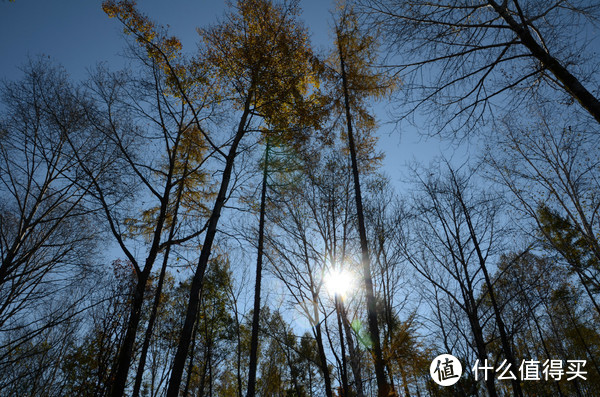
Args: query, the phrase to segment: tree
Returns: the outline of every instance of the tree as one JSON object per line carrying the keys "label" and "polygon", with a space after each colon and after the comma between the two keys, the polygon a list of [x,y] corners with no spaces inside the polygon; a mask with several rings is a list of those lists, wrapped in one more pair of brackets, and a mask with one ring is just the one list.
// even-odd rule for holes
{"label": "tree", "polygon": [[[498,200],[473,190],[470,176],[462,176],[447,163],[441,166],[447,169],[445,176],[438,176],[432,171],[426,171],[418,175],[421,193],[415,197],[415,207],[411,212],[414,218],[407,236],[403,241],[406,258],[414,268],[432,288],[429,292],[433,308],[437,313],[444,340],[448,342],[450,333],[457,335],[466,344],[465,355],[473,351],[481,363],[488,359],[489,343],[485,338],[484,325],[494,318],[494,326],[501,330],[502,350],[507,360],[516,368],[511,342],[507,334],[500,307],[497,303],[488,269],[503,243],[506,227],[500,223],[500,204]],[[480,285],[485,286],[494,308],[491,314],[482,308],[482,304],[478,291]],[[487,377],[486,387],[489,395],[498,395],[493,377]],[[443,307],[439,300],[439,294],[444,294],[448,302]],[[519,385],[513,382],[513,393],[519,394]],[[453,343],[446,342],[447,348],[452,348]],[[471,330],[469,335],[463,329]]]}
{"label": "tree", "polygon": [[[569,357],[579,356],[587,358],[588,376],[587,382],[566,382],[562,379],[554,382],[524,382],[523,389],[525,393],[572,395],[581,395],[587,387],[592,387],[598,380],[597,354],[594,334],[598,332],[594,324],[593,313],[589,304],[581,303],[580,299],[584,298],[585,292],[574,283],[576,279],[567,276],[564,267],[559,265],[551,258],[528,252],[524,254],[510,253],[501,257],[494,277],[494,285],[506,319],[511,326],[516,353],[523,357],[536,357],[542,363],[546,360],[558,359],[569,360]],[[491,343],[491,349],[495,350],[499,348],[498,343]],[[489,306],[490,302],[488,298],[483,298],[483,305]]]}
{"label": "tree", "polygon": [[403,228],[409,215],[408,211],[393,191],[388,179],[381,175],[374,175],[366,182],[365,217],[367,229],[370,236],[369,245],[373,260],[374,279],[377,286],[378,306],[378,314],[381,327],[383,344],[382,351],[391,385],[394,387],[396,375],[406,397],[411,396],[410,391],[423,373],[427,373],[425,362],[428,356],[418,335],[418,320],[416,314],[418,310],[418,299],[409,283],[410,277],[410,266],[403,256],[402,247]]}
{"label": "tree", "polygon": [[[111,393],[115,396],[122,395],[125,388],[148,281],[157,258],[163,254],[163,269],[167,263],[171,245],[180,244],[200,235],[208,226],[201,221],[210,214],[204,200],[212,196],[212,191],[199,188],[206,183],[205,162],[217,151],[199,121],[213,92],[207,88],[206,70],[199,64],[187,65],[182,58],[180,42],[136,11],[132,2],[103,2],[103,8],[109,17],[117,17],[125,27],[125,32],[133,36],[137,43],[130,47],[131,54],[138,60],[144,73],[140,78],[100,71],[94,78],[91,91],[98,105],[96,127],[106,134],[119,153],[124,170],[129,173],[125,185],[144,188],[149,202],[156,200],[141,211],[141,221],[134,220],[137,216],[123,216],[123,209],[113,202],[105,185],[95,183],[96,196],[102,206],[114,237],[136,271],[136,287],[126,335],[119,352],[119,358],[114,369],[114,382]],[[133,243],[145,240],[147,252],[144,259],[138,260],[128,241]],[[180,226],[188,224],[179,212],[179,207],[186,207],[187,215],[199,218],[200,222],[193,224],[191,232]],[[145,359],[145,352],[135,388],[137,394]],[[152,321],[146,334],[150,336],[153,326]],[[86,170],[91,178],[96,178],[92,170]],[[148,145],[142,153],[139,145]],[[155,153],[149,153],[147,147],[154,148]],[[212,145],[213,152],[208,151]]]}
{"label": "tree", "polygon": [[594,154],[600,143],[596,134],[590,133],[585,126],[566,124],[550,113],[548,108],[540,106],[538,116],[530,123],[506,122],[504,135],[496,141],[503,151],[488,151],[486,157],[492,168],[490,175],[507,188],[518,204],[513,206],[531,225],[537,240],[541,235],[543,243],[552,247],[570,266],[570,271],[578,276],[582,285],[587,289],[589,298],[600,314],[595,295],[598,291],[600,248],[598,236],[600,202],[597,194],[598,186],[598,160]]}
{"label": "tree", "polygon": [[[178,218],[180,207],[189,211],[196,207],[200,206],[201,212],[204,212],[204,207],[201,203],[205,193],[198,187],[205,182],[205,174],[189,172],[192,169],[203,163],[203,146],[197,144],[200,142],[193,142],[194,139],[198,139],[199,135],[190,139],[190,135],[188,133],[184,138],[183,143],[186,148],[184,155],[186,159],[181,159],[183,168],[181,174],[181,179],[176,192],[176,196],[172,205],[172,213],[168,214],[170,224],[168,233],[167,242],[173,242],[175,238],[176,232],[179,227]],[[160,303],[163,285],[166,275],[167,267],[172,246],[171,244],[167,244],[164,252],[162,264],[155,293],[152,307],[145,334],[136,375],[132,396],[137,397],[139,393],[145,367],[146,358],[152,335]],[[150,211],[156,213],[158,209],[154,208]]]}
{"label": "tree", "polygon": [[293,395],[302,396],[298,379],[297,369],[295,364],[297,345],[296,337],[291,331],[279,311],[270,311],[266,307],[261,319],[261,327],[266,335],[264,352],[260,368],[260,376],[257,382],[257,391],[262,395]]}
{"label": "tree", "polygon": [[[199,310],[192,339],[183,395],[212,395],[219,382],[223,388],[227,384],[220,379],[227,370],[227,366],[222,364],[230,362],[230,358],[233,351],[232,346],[234,335],[231,329],[234,323],[231,313],[227,309],[228,300],[227,291],[231,287],[232,277],[228,262],[226,257],[214,257],[206,275],[206,282],[203,287],[201,304]],[[186,282],[180,286],[180,313],[185,314],[189,284]]]}
{"label": "tree", "polygon": [[270,147],[269,142],[269,138],[267,137],[263,167],[263,175],[261,187],[261,192],[259,216],[259,223],[257,249],[257,258],[253,313],[249,369],[247,397],[253,397],[255,393],[257,361],[258,347],[258,340],[260,312],[261,283],[262,279],[262,268],[264,241],[265,221],[265,211],[267,196],[267,190],[269,163],[269,153]]}
{"label": "tree", "polygon": [[[127,173],[124,186],[144,188],[149,202],[157,200],[142,212],[141,221],[132,221],[139,216],[124,212],[123,201],[113,196],[111,182],[107,185],[97,181],[96,173],[87,166],[86,171],[94,183],[94,195],[102,207],[113,236],[135,270],[136,282],[126,335],[119,351],[119,359],[114,370],[115,381],[112,391],[114,395],[122,395],[131,361],[133,349],[141,316],[145,293],[154,264],[165,247],[173,243],[173,234],[164,233],[175,226],[171,217],[176,212],[182,201],[175,199],[178,187],[186,179],[190,179],[189,173],[198,172],[198,164],[184,168],[189,175],[183,175],[180,160],[181,152],[194,150],[197,143],[183,137],[196,132],[177,110],[177,105],[169,102],[174,98],[163,95],[161,77],[150,65],[150,84],[140,84],[134,80],[123,84],[113,76],[97,75],[94,87],[98,102],[105,107],[99,111],[98,128],[107,134],[120,156],[121,172]],[[153,155],[143,155],[139,146],[157,139],[162,144]],[[124,115],[132,113],[149,122],[150,128],[141,127]],[[146,254],[139,259],[132,247],[140,243],[146,245]],[[154,107],[155,117],[147,117],[146,100]],[[180,242],[190,239],[191,235],[180,236]],[[130,94],[132,101],[128,103],[123,97]],[[129,135],[129,131],[139,131],[135,136]],[[156,164],[155,158],[162,160]],[[85,159],[80,160],[85,165]]]}
{"label": "tree", "polygon": [[111,385],[111,371],[116,360],[119,347],[125,335],[127,315],[131,305],[131,294],[134,287],[133,281],[135,277],[131,263],[121,260],[117,260],[112,263],[112,274],[98,280],[101,287],[94,298],[97,302],[86,314],[84,325],[79,327],[81,335],[80,340],[74,341],[71,345],[67,344],[68,349],[63,361],[54,365],[60,368],[65,378],[65,384],[63,394],[69,394],[85,396],[103,396],[109,393]]}
{"label": "tree", "polygon": [[[372,351],[374,359],[377,384],[379,396],[389,396],[392,392],[387,382],[381,346],[372,276],[371,262],[364,218],[358,159],[359,144],[369,144],[370,138],[367,133],[374,125],[373,117],[368,114],[365,108],[365,101],[370,97],[377,97],[386,94],[392,86],[392,81],[372,70],[370,63],[374,60],[376,52],[374,37],[364,32],[360,31],[356,15],[350,10],[344,7],[336,24],[336,40],[337,50],[336,55],[339,62],[340,96],[343,102],[340,107],[344,112],[346,124],[346,131],[350,155],[355,194],[358,228],[360,239],[363,271],[370,337],[373,344]],[[362,140],[358,141],[355,137],[355,129],[364,128]]]}
{"label": "tree", "polygon": [[251,124],[255,116],[272,125],[296,106],[301,109],[301,99],[308,94],[311,81],[311,60],[306,33],[293,19],[296,12],[294,7],[287,8],[267,1],[238,2],[236,6],[237,13],[228,15],[227,21],[210,29],[199,30],[205,44],[203,57],[214,69],[224,97],[232,100],[233,108],[241,112],[234,137],[229,148],[219,190],[209,221],[198,265],[191,286],[189,305],[177,353],[175,358],[168,393],[170,397],[178,394],[184,360],[188,349],[199,300],[199,296],[222,208],[227,197],[229,182],[238,146],[245,135],[259,127]]}
{"label": "tree", "polygon": [[598,315],[600,315],[600,307],[595,297],[600,291],[600,284],[598,278],[598,274],[600,270],[598,259],[592,252],[592,250],[586,238],[581,235],[579,230],[572,226],[568,219],[564,218],[559,214],[544,206],[541,206],[538,211],[542,232],[547,239],[550,246],[560,254],[568,263],[570,272],[577,274],[578,277]]}
{"label": "tree", "polygon": [[587,29],[594,29],[593,22],[600,10],[597,3],[588,0],[524,1],[445,1],[439,2],[415,1],[376,0],[359,2],[375,27],[383,30],[392,56],[390,66],[404,77],[405,87],[415,89],[420,94],[409,100],[411,112],[422,105],[432,108],[434,117],[439,117],[439,129],[448,128],[465,134],[476,126],[492,122],[498,111],[516,109],[529,102],[544,98],[556,104],[577,101],[587,113],[600,123],[600,103],[590,87],[596,86],[597,82],[588,70],[595,70],[595,61],[580,54],[590,54]]}
{"label": "tree", "polygon": [[293,191],[288,190],[284,197],[278,197],[278,207],[272,209],[269,213],[274,230],[268,235],[268,245],[270,249],[267,257],[270,265],[269,269],[284,285],[289,295],[290,302],[310,323],[317,347],[318,357],[318,362],[324,382],[325,394],[329,397],[333,396],[330,371],[325,351],[322,324],[327,318],[320,318],[323,316],[320,304],[323,279],[326,269],[326,252],[319,250],[321,242],[311,237],[319,235],[308,215],[311,211],[306,199],[300,192],[305,191],[310,191],[311,187],[307,185],[302,186],[297,184]]}
{"label": "tree", "polygon": [[[78,165],[77,156],[101,156],[105,148],[102,141],[95,140],[93,129],[85,115],[90,108],[80,89],[69,81],[65,71],[47,60],[32,60],[25,66],[23,80],[16,82],[4,82],[1,89],[3,110],[0,119],[0,340],[0,361],[7,364],[18,362],[21,353],[32,359],[38,354],[48,357],[60,353],[60,346],[44,344],[44,348],[33,348],[35,342],[47,337],[49,341],[59,334],[63,324],[72,323],[75,330],[76,318],[83,310],[94,287],[92,281],[98,240],[101,230],[97,225],[98,207],[88,200],[92,185]],[[8,376],[5,381],[12,382]]]}
{"label": "tree", "polygon": [[[271,179],[270,175],[273,171],[294,174],[296,164],[292,161],[282,158],[287,154],[293,156],[294,152],[301,151],[308,140],[308,136],[320,122],[325,113],[319,109],[325,98],[316,91],[306,99],[302,97],[286,98],[294,102],[280,103],[276,106],[270,105],[261,111],[260,115],[264,118],[267,125],[262,128],[265,142],[265,151],[262,176],[259,215],[259,223],[257,243],[257,259],[251,343],[247,396],[254,396],[255,392],[259,323],[261,305],[260,301],[262,276],[265,226],[265,216],[267,201],[267,193]],[[312,55],[308,46],[304,55],[305,61],[311,59]],[[318,86],[317,75],[311,76],[313,86]],[[283,181],[290,178],[286,175],[278,178]],[[281,152],[284,156],[277,156],[277,151]],[[269,168],[275,168],[272,172]]]}

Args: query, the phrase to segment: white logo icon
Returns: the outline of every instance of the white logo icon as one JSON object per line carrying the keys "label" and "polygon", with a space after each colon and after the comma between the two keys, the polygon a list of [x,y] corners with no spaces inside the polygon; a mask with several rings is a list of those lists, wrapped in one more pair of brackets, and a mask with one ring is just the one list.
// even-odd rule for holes
{"label": "white logo icon", "polygon": [[430,366],[430,374],[433,380],[438,384],[442,386],[450,386],[455,384],[460,378],[462,374],[462,366],[459,360],[455,357],[449,354],[443,354],[436,357],[432,362]]}

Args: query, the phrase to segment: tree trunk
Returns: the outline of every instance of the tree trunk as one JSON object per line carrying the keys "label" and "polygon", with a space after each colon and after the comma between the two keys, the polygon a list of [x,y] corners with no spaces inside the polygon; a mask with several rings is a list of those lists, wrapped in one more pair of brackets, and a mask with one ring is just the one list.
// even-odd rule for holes
{"label": "tree trunk", "polygon": [[364,220],[364,216],[356,151],[352,126],[347,79],[345,71],[344,55],[342,51],[341,44],[338,45],[340,61],[343,88],[349,147],[351,156],[352,170],[354,183],[356,204],[362,259],[363,275],[365,290],[369,331],[373,346],[373,351],[375,372],[379,397],[386,397],[390,395],[390,388],[387,382],[383,357],[381,347],[378,322],[376,308],[376,302],[373,285],[369,251]]}
{"label": "tree trunk", "polygon": [[317,343],[318,349],[319,358],[321,363],[321,368],[325,385],[325,392],[327,397],[333,397],[331,386],[331,381],[325,353],[323,343],[320,324],[314,325],[315,338]]}
{"label": "tree trunk", "polygon": [[[540,325],[534,309],[531,304],[529,295],[524,290],[519,280],[517,280],[517,284],[520,292],[525,299],[528,311],[531,315],[533,321],[545,354],[548,359],[552,359],[552,357],[543,334],[542,329]],[[556,389],[557,387],[557,392],[560,397],[564,397],[562,390],[558,381],[554,378],[554,382]]]}
{"label": "tree trunk", "polygon": [[[162,290],[166,273],[166,269],[171,247],[171,243],[166,246],[165,252],[153,303],[152,310],[147,327],[142,348],[136,375],[132,397],[138,397],[141,386],[148,350],[150,344],[160,302],[160,297]],[[175,233],[175,228],[177,221],[177,217],[183,191],[184,184],[181,183],[178,190],[173,218],[169,233],[168,242],[172,241]],[[186,160],[182,175],[187,175],[188,165],[188,161]]]}
{"label": "tree trunk", "polygon": [[268,172],[269,149],[270,149],[268,136],[266,142],[265,158],[262,183],[261,194],[260,213],[259,218],[258,245],[254,302],[252,327],[250,357],[248,381],[247,397],[255,397],[256,373],[257,365],[259,326],[260,304],[262,269],[262,265],[264,238],[265,210]]}
{"label": "tree trunk", "polygon": [[357,397],[365,397],[364,392],[362,376],[361,372],[360,359],[357,349],[354,345],[354,341],[352,338],[352,332],[343,303],[340,303],[342,312],[344,330],[350,358],[350,363],[354,378]]}
{"label": "tree trunk", "polygon": [[[196,339],[199,326],[199,319],[197,317],[196,322],[192,336],[192,343],[190,354],[190,358],[188,366],[188,370],[185,384],[184,388],[183,397],[187,397],[189,392],[190,382],[191,384],[191,378],[193,370],[194,357],[196,344]],[[204,385],[203,382],[199,385],[203,389]],[[210,350],[210,340],[209,345],[208,350]],[[205,364],[207,361],[205,359]]]}
{"label": "tree trunk", "polygon": [[[475,308],[474,299],[470,299],[472,303],[467,304],[473,308],[467,314],[471,328],[475,341],[477,351],[477,355],[483,366],[487,357],[487,350],[486,348],[481,325],[479,323],[479,319]],[[495,388],[494,373],[490,376],[488,373],[487,380],[485,380],[487,390],[490,397],[496,397],[497,395]]]}
{"label": "tree trunk", "polygon": [[[469,230],[470,236],[476,251],[481,271],[483,273],[485,282],[491,302],[494,314],[500,335],[502,349],[508,362],[512,365],[512,368],[516,370],[518,367],[512,351],[512,345],[508,339],[504,322],[501,315],[499,306],[497,303],[492,282],[488,272],[484,257],[479,245],[479,241],[472,223],[469,211],[463,199],[461,192],[457,189],[457,195]],[[518,379],[511,379],[513,390],[516,396],[522,397],[523,393]]]}
{"label": "tree trunk", "polygon": [[340,299],[336,293],[335,300],[335,306],[337,318],[339,333],[339,337],[341,349],[341,362],[342,366],[341,371],[342,389],[343,389],[344,396],[350,396],[347,375],[347,370],[346,357],[344,337],[344,332],[342,324],[341,308],[340,306],[341,304]]}
{"label": "tree trunk", "polygon": [[153,304],[152,310],[146,330],[136,375],[132,397],[138,397],[141,386],[147,354],[152,335],[153,330],[157,315],[158,307],[160,303],[160,296],[164,281],[170,248],[170,246],[167,246],[163,261]]}
{"label": "tree trunk", "polygon": [[144,294],[149,273],[144,271],[139,275],[133,298],[132,307],[128,321],[127,329],[125,337],[121,345],[112,382],[111,397],[123,397],[125,388],[127,377],[131,362],[138,327],[141,316],[141,310],[144,298]]}
{"label": "tree trunk", "polygon": [[122,397],[124,392],[129,369],[131,364],[137,331],[141,315],[141,311],[144,301],[144,295],[151,270],[159,252],[161,237],[167,213],[174,168],[174,162],[170,163],[164,191],[161,200],[159,215],[153,235],[152,244],[147,257],[142,271],[137,274],[138,278],[134,294],[130,316],[125,337],[121,345],[114,374],[114,379],[112,383],[111,394],[112,397]]}
{"label": "tree trunk", "polygon": [[216,234],[221,212],[226,200],[234,162],[237,154],[237,148],[246,131],[246,125],[250,110],[251,95],[246,100],[243,113],[226,159],[226,163],[222,178],[220,189],[211,214],[196,271],[192,280],[190,294],[187,311],[178,346],[173,362],[171,375],[167,392],[167,397],[177,397],[179,392],[180,385],[191,338],[192,331],[196,320],[199,303],[199,295],[204,276],[211,253],[212,245]]}
{"label": "tree trunk", "polygon": [[532,55],[561,82],[566,91],[582,105],[600,124],[600,103],[597,98],[584,87],[578,79],[574,76],[542,47],[531,34],[528,28],[516,21],[508,11],[507,7],[499,4],[493,0],[488,0],[488,4],[495,10],[516,34],[523,45],[528,48]]}

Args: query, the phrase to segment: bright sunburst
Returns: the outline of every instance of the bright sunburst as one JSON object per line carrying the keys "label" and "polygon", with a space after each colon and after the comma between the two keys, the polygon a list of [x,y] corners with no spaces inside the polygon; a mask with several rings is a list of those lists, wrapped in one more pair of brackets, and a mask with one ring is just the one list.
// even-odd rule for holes
{"label": "bright sunburst", "polygon": [[342,269],[335,269],[329,271],[324,278],[325,287],[330,294],[334,296],[336,295],[340,297],[344,298],[354,289],[355,285],[355,277],[350,271]]}

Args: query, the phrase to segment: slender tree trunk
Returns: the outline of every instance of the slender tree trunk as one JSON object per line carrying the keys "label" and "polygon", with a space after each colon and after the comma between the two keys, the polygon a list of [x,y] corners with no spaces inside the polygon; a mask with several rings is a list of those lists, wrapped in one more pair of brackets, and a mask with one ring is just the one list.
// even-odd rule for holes
{"label": "slender tree trunk", "polygon": [[[297,396],[299,397],[302,396],[300,388],[298,382],[297,372],[294,368],[292,360],[291,350],[289,345],[285,347],[287,352],[286,357],[287,361],[290,372],[290,378],[292,379],[292,383]],[[282,348],[284,347],[283,345]]]}
{"label": "slender tree trunk", "polygon": [[[506,331],[506,327],[502,318],[495,296],[492,283],[487,271],[485,264],[481,264],[481,268],[484,275],[486,286],[488,290],[499,332],[504,353],[509,363],[511,363],[513,368],[518,368],[516,361],[512,352],[512,345],[509,341]],[[518,379],[511,379],[511,383],[513,387],[514,395],[522,397],[523,393]]]}
{"label": "slender tree trunk", "polygon": [[[528,311],[531,315],[537,332],[545,354],[548,359],[552,359],[550,352],[543,334],[542,329],[540,325],[534,310],[529,299],[529,295],[525,292],[520,282],[517,280],[518,285],[521,293],[525,299],[527,305]],[[557,387],[557,392],[560,397],[564,396],[559,383],[555,378],[554,382],[556,389]]]}
{"label": "slender tree trunk", "polygon": [[236,303],[235,315],[236,335],[237,340],[236,357],[237,382],[238,388],[237,393],[238,397],[242,397],[243,394],[242,389],[242,374],[241,365],[242,357],[241,334],[240,324],[238,316],[237,307]]}
{"label": "slender tree trunk", "polygon": [[[436,303],[435,308],[436,317],[439,322],[443,338],[442,342],[446,352],[450,352],[453,351],[448,340],[448,334],[445,329],[444,322],[442,317],[440,303],[439,295],[439,291],[436,287],[434,290]],[[461,397],[466,397],[467,395],[462,382],[458,382],[457,385],[458,390]],[[419,396],[418,380],[415,376],[417,387],[417,396]],[[426,390],[430,392],[429,387],[426,386]],[[490,397],[493,395],[490,392]]]}
{"label": "slender tree trunk", "polygon": [[346,341],[347,342],[350,359],[350,363],[354,378],[357,397],[365,397],[364,392],[362,376],[361,372],[360,359],[358,352],[358,347],[355,348],[354,341],[352,338],[352,332],[343,303],[340,303],[342,312],[343,326],[344,326]]}
{"label": "slender tree trunk", "polygon": [[333,397],[331,386],[331,381],[325,353],[324,348],[322,337],[321,328],[320,324],[316,324],[313,329],[315,334],[316,343],[317,342],[319,358],[321,363],[321,368],[325,385],[325,392],[327,397]]}
{"label": "slender tree trunk", "polygon": [[160,303],[160,296],[162,289],[166,271],[166,267],[170,250],[170,246],[167,246],[164,256],[156,292],[153,304],[152,310],[146,330],[136,375],[132,397],[138,397],[141,386],[147,354],[151,339],[153,330],[157,315],[158,307]]}
{"label": "slender tree trunk", "polygon": [[266,141],[265,157],[261,193],[258,238],[258,246],[256,272],[255,289],[251,341],[248,382],[247,397],[254,397],[255,393],[258,347],[259,325],[261,284],[262,278],[262,265],[264,238],[265,208],[268,177],[269,145],[269,140],[267,136]]}
{"label": "slender tree trunk", "polygon": [[348,383],[347,372],[346,355],[344,337],[344,333],[342,323],[341,310],[340,306],[341,304],[340,299],[336,293],[335,300],[335,306],[338,324],[340,345],[341,347],[341,362],[342,366],[341,371],[342,389],[343,389],[344,396],[350,396]]}
{"label": "slender tree trunk", "polygon": [[[338,303],[343,326],[350,359],[350,364],[354,379],[356,392],[356,397],[364,397],[364,391],[361,370],[360,357],[359,355],[360,351],[359,346],[355,347],[353,337],[352,338],[353,331],[351,327],[343,301],[339,299]],[[346,254],[347,233],[348,211],[345,216],[342,239],[342,258],[345,258]],[[337,257],[337,253],[335,252],[336,246],[334,243],[334,257]],[[334,236],[334,241],[337,241],[335,237],[335,227],[333,228]],[[332,208],[332,213],[335,217],[335,212]],[[335,226],[335,221],[333,223]]]}
{"label": "slender tree trunk", "polygon": [[192,280],[190,294],[187,311],[178,346],[173,362],[171,374],[167,391],[167,397],[177,397],[179,392],[180,385],[191,338],[193,327],[196,319],[200,296],[199,295],[210,255],[211,255],[212,245],[216,234],[221,212],[226,200],[234,162],[237,154],[237,149],[239,144],[246,132],[246,124],[250,111],[251,95],[249,95],[246,101],[241,119],[235,136],[230,147],[222,177],[221,185],[209,220],[204,242],[202,246],[201,252],[196,271]]}
{"label": "slender tree trunk", "polygon": [[[191,379],[193,368],[194,358],[196,343],[197,334],[199,326],[199,318],[197,318],[193,333],[190,354],[190,358],[188,366],[188,370],[185,384],[184,388],[183,397],[187,397],[188,396]],[[199,386],[203,388],[203,383]],[[208,341],[209,345],[212,342]]]}
{"label": "slender tree trunk", "polygon": [[112,380],[111,397],[123,397],[128,373],[132,358],[136,334],[141,316],[141,310],[143,303],[145,290],[149,273],[144,271],[139,275],[134,293],[131,312],[129,317],[126,334],[123,342],[119,351],[114,378]]}
{"label": "slender tree trunk", "polygon": [[584,275],[580,269],[576,267],[574,272],[578,275],[579,279],[592,303],[598,314],[600,315],[600,307],[597,302],[587,284],[585,279],[586,275]]}
{"label": "slender tree trunk", "polygon": [[[129,369],[131,364],[137,331],[141,315],[141,310],[143,305],[145,292],[151,269],[156,257],[158,250],[158,243],[153,246],[144,266],[144,270],[139,274],[133,297],[133,301],[125,337],[121,345],[114,374],[114,378],[112,384],[111,397],[119,397],[123,396]],[[162,224],[157,229],[162,229]]]}
{"label": "slender tree trunk", "polygon": [[205,346],[205,357],[204,364],[202,369],[201,378],[199,383],[200,385],[198,397],[203,397],[205,393],[204,392],[204,383],[205,385],[208,369],[208,360],[205,358],[209,356],[209,346]]}
{"label": "slender tree trunk", "polygon": [[362,264],[366,298],[369,331],[373,347],[372,351],[374,358],[374,363],[376,379],[379,397],[386,397],[390,395],[390,388],[385,375],[385,366],[382,353],[376,307],[376,302],[373,285],[369,251],[364,216],[357,159],[356,149],[353,132],[349,99],[349,94],[347,78],[345,70],[345,65],[344,56],[340,43],[338,46],[340,60],[348,137],[354,183],[359,233],[362,257]]}
{"label": "slender tree trunk", "polygon": [[[507,360],[516,371],[518,367],[512,351],[512,345],[508,339],[504,322],[501,315],[499,306],[497,303],[493,284],[487,270],[486,262],[480,247],[478,238],[471,220],[470,213],[464,202],[461,192],[457,190],[457,195],[465,217],[471,238],[476,251],[481,271],[482,271],[492,306],[499,332],[503,351]],[[518,379],[511,379],[513,390],[516,396],[522,397],[523,393]]]}
{"label": "slender tree trunk", "polygon": [[[169,243],[166,247],[165,252],[153,303],[152,310],[147,327],[143,343],[136,375],[132,397],[138,397],[141,385],[147,357],[147,353],[150,344],[160,302],[160,297],[162,290],[166,273],[166,269],[170,252],[171,246]],[[178,189],[174,213],[172,223],[169,232],[168,241],[172,241],[175,234],[179,205],[183,192],[184,183],[181,183]],[[188,166],[188,162],[186,158],[183,173],[183,177],[187,174]]]}
{"label": "slender tree trunk", "polygon": [[[474,299],[470,299],[472,303],[467,303],[467,305],[472,307],[472,310],[469,310],[467,314],[473,335],[475,340],[475,344],[477,351],[477,355],[482,366],[487,358],[487,350],[484,339],[481,325],[480,325],[477,312],[475,308]],[[495,388],[494,374],[488,374],[487,379],[485,381],[487,390],[490,397],[496,397],[497,395]]]}
{"label": "slender tree trunk", "polygon": [[145,292],[150,273],[159,251],[161,237],[166,217],[170,195],[171,183],[173,176],[174,164],[170,163],[169,170],[166,181],[165,188],[161,201],[158,220],[153,235],[152,244],[142,270],[138,275],[138,279],[135,289],[132,306],[125,337],[121,345],[118,357],[111,390],[111,397],[122,397],[124,393],[127,378],[132,359],[136,336],[139,323],[141,316],[141,310],[143,305]]}

